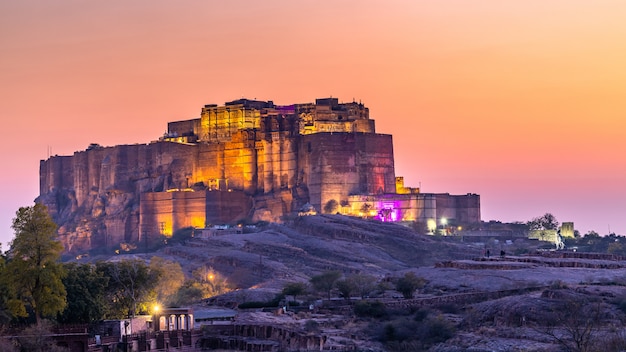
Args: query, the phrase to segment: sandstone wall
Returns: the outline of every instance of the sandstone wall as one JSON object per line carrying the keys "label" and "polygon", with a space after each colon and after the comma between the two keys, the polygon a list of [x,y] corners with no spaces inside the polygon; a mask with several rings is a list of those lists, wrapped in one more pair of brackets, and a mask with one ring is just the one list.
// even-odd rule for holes
{"label": "sandstone wall", "polygon": [[233,223],[242,220],[250,215],[252,204],[252,198],[239,191],[176,191],[172,192],[143,193],[140,197],[140,241],[150,241],[160,235],[171,236],[176,230],[187,227],[205,228],[211,224]]}
{"label": "sandstone wall", "polygon": [[372,194],[395,193],[395,176],[392,140],[392,135],[356,133],[316,133],[302,136],[298,155],[301,162],[301,181],[307,185],[311,204],[319,211],[323,211],[324,207],[329,201],[334,200],[339,204],[345,204],[351,194]]}
{"label": "sandstone wall", "polygon": [[[204,227],[207,223],[229,223],[255,215],[259,219],[276,220],[293,209],[293,192],[300,197],[307,197],[307,193],[294,190],[298,174],[297,139],[289,131],[275,132],[239,131],[233,135],[232,141],[223,143],[184,144],[161,141],[145,144],[99,147],[77,152],[73,156],[53,157],[40,163],[40,201],[47,205],[53,218],[60,225],[59,234],[68,251],[81,251],[99,247],[114,247],[123,242],[142,242],[147,236],[170,235],[179,228],[190,226]],[[256,214],[252,211],[252,196],[262,194],[269,195],[259,200],[266,210]],[[194,189],[201,192],[181,192],[186,189]]]}
{"label": "sandstone wall", "polygon": [[74,153],[74,156],[53,157],[40,163],[40,196],[37,200],[47,205],[54,220],[60,225],[59,234],[67,251],[80,251],[102,246],[109,247],[115,246],[122,242],[136,242],[139,237],[139,194],[151,191],[161,191],[174,187],[185,187],[189,178],[193,173],[197,150],[196,146],[166,142],[157,142],[149,144],[123,145],[112,147],[99,147]]}
{"label": "sandstone wall", "polygon": [[437,216],[440,218],[444,218],[455,221],[457,223],[475,223],[480,222],[480,198],[478,194],[455,195],[446,194],[436,194],[436,200]]}

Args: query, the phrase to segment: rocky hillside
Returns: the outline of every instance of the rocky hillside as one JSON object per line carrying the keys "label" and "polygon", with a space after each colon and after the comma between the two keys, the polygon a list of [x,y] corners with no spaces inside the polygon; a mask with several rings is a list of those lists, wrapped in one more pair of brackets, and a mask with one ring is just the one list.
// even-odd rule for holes
{"label": "rocky hillside", "polygon": [[220,235],[206,238],[193,238],[185,244],[167,247],[161,250],[160,254],[180,262],[190,272],[201,265],[208,265],[229,278],[239,287],[248,287],[259,284],[273,286],[286,281],[305,281],[312,276],[328,270],[337,270],[347,273],[363,273],[382,278],[413,268],[432,265],[443,260],[471,258],[482,254],[479,248],[439,240],[431,236],[422,235],[401,225],[356,219],[333,215],[300,217],[287,224],[272,224],[259,232]]}
{"label": "rocky hillside", "polygon": [[[363,273],[379,278],[400,277],[409,271],[426,280],[425,286],[417,291],[413,299],[398,298],[398,294],[379,294],[364,300],[326,299],[318,309],[281,314],[256,310],[237,310],[237,316],[230,329],[239,329],[238,335],[230,338],[257,343],[256,347],[271,343],[308,343],[314,340],[325,350],[393,351],[397,350],[462,351],[556,351],[571,347],[578,329],[589,331],[584,342],[592,345],[604,341],[614,346],[602,351],[619,351],[626,341],[618,332],[626,318],[625,274],[626,260],[619,256],[566,252],[536,252],[524,255],[512,255],[517,244],[500,243],[492,252],[504,250],[507,255],[483,257],[484,244],[462,242],[460,238],[424,236],[400,225],[335,216],[304,216],[285,224],[274,224],[250,233],[217,235],[205,238],[192,238],[184,244],[168,245],[156,253],[140,254],[147,259],[156,254],[180,262],[187,273],[208,264],[240,289],[204,302],[215,305],[271,300],[288,282],[307,281],[313,276],[328,270],[339,270],[345,273]],[[277,341],[250,339],[259,331],[268,331],[291,338]],[[373,308],[377,303],[384,314],[380,316],[357,315],[355,307],[359,305]],[[206,341],[224,341],[221,331],[214,331],[215,336]],[[528,249],[538,241],[522,243]],[[198,310],[207,309],[203,304]]]}

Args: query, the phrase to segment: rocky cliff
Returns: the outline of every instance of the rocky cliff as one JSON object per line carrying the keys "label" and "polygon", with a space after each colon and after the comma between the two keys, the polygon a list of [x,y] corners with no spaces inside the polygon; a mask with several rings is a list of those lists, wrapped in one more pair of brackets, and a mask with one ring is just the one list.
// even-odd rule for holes
{"label": "rocky cliff", "polygon": [[37,200],[46,205],[55,221],[60,225],[59,236],[67,251],[86,250],[99,247],[110,247],[125,242],[130,243],[139,241],[139,198],[142,193],[163,191],[171,188],[186,186],[187,176],[193,172],[196,148],[190,145],[162,142],[156,142],[149,144],[123,145],[105,148],[94,146],[70,156],[55,156],[40,162],[40,195]]}

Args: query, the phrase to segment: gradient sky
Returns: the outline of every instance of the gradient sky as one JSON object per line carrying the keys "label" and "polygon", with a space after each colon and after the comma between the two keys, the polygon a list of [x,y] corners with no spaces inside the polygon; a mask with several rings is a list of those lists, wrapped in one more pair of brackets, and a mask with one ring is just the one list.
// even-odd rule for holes
{"label": "gradient sky", "polygon": [[411,186],[421,186],[422,192],[480,193],[483,220],[526,221],[550,211],[560,221],[573,221],[582,235],[590,230],[626,235],[626,1],[563,0],[559,1],[444,0],[422,1],[312,1],[275,0],[253,1],[164,0],[104,1],[64,0],[0,0],[0,116],[2,122],[0,192],[0,240],[5,250],[13,234],[10,224],[19,206],[31,206],[38,193],[38,162],[51,154],[70,155],[94,142],[105,146],[150,142],[165,133],[167,122],[198,117],[202,106],[242,98],[272,100],[278,104],[311,102],[320,97],[337,97],[341,101],[363,101],[376,121],[378,132],[393,134],[396,171]]}

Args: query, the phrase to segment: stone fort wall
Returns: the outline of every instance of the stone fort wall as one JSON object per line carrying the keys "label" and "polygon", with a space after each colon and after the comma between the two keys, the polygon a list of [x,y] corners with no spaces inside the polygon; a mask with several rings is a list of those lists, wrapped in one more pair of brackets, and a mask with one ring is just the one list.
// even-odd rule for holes
{"label": "stone fort wall", "polygon": [[[348,209],[355,195],[375,196],[397,195],[392,135],[374,133],[374,120],[369,119],[369,110],[360,103],[339,103],[336,98],[324,98],[312,103],[281,106],[268,102],[242,99],[227,103],[223,106],[204,105],[200,118],[169,123],[167,135],[152,143],[103,147],[95,144],[70,156],[55,156],[40,162],[40,195],[37,201],[44,203],[59,226],[59,236],[70,253],[102,247],[114,247],[122,243],[143,243],[162,235],[170,236],[178,229],[189,226],[202,227],[212,224],[252,220],[280,221],[281,216],[295,211],[308,202],[320,212],[333,213]],[[428,204],[444,212],[446,217],[479,220],[480,214],[478,197],[430,195]],[[423,210],[412,209],[423,204],[412,200],[405,204],[415,218],[425,217]],[[412,193],[403,196],[419,196],[419,189]]]}

